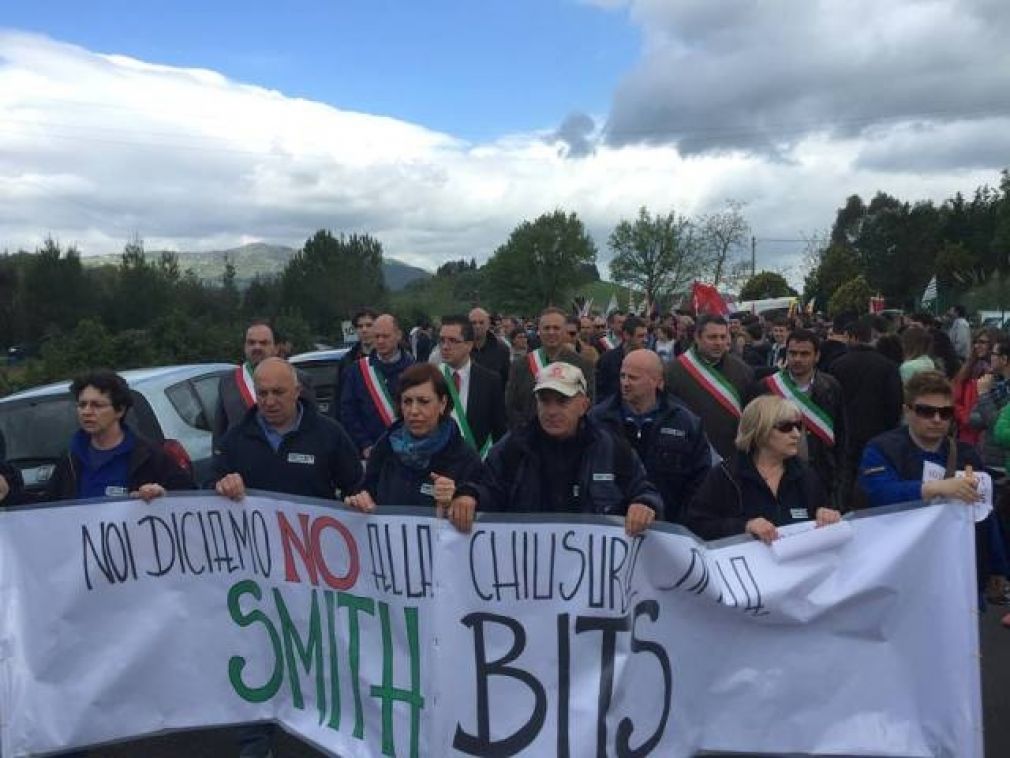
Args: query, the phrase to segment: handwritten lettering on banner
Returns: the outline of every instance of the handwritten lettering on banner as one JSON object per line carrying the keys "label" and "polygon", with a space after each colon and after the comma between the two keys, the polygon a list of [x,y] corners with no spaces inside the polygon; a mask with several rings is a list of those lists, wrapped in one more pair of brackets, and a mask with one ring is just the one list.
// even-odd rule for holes
{"label": "handwritten lettering on banner", "polygon": [[[976,755],[974,711],[950,711],[949,697],[970,702],[974,679],[956,673],[973,648],[970,594],[972,563],[956,550],[973,531],[938,509],[853,521],[845,538],[780,563],[765,546],[749,542],[710,549],[682,531],[655,529],[631,539],[616,522],[483,518],[468,536],[418,510],[368,516],[318,504],[252,496],[239,506],[213,496],[182,496],[145,504],[132,501],[41,508],[0,513],[0,649],[5,696],[0,701],[3,756],[26,755],[105,743],[173,729],[273,720],[323,749],[341,755],[691,755],[699,750],[900,755],[945,754]],[[914,593],[888,565],[912,562],[917,584],[942,570],[948,591],[964,578],[965,598],[948,597],[949,613],[927,625],[916,622],[916,613],[932,614],[938,596]],[[804,694],[803,680],[835,669],[847,672],[823,703]],[[752,709],[755,696],[784,717],[769,723]],[[889,556],[877,573],[870,569],[874,554]],[[886,647],[876,642],[885,627],[894,637]],[[931,670],[931,688],[914,679]],[[967,623],[958,622],[957,601],[963,605]],[[857,728],[869,716],[880,728]]]}

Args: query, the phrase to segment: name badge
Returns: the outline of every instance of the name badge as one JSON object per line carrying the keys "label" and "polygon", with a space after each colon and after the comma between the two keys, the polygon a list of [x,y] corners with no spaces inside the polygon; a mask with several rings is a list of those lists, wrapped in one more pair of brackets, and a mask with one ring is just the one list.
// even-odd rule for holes
{"label": "name badge", "polygon": [[420,487],[420,494],[427,496],[434,497],[435,492],[435,488],[434,484],[429,482],[430,483],[422,483]]}
{"label": "name badge", "polygon": [[300,464],[311,465],[315,463],[315,456],[310,454],[290,453],[287,458],[287,462]]}
{"label": "name badge", "polygon": [[573,485],[572,489],[572,493],[573,497],[579,497],[579,485],[575,484],[577,485]]}
{"label": "name badge", "polygon": [[105,496],[110,497],[119,497],[128,495],[129,493],[128,489],[124,487],[118,486],[110,486],[105,487]]}
{"label": "name badge", "polygon": [[615,477],[613,473],[593,473],[593,481],[598,481],[603,482],[614,481]]}
{"label": "name badge", "polygon": [[793,519],[808,519],[808,510],[801,508],[791,508],[790,512]]}
{"label": "name badge", "polygon": [[661,435],[665,435],[678,437],[682,437],[686,436],[685,430],[670,427],[662,427],[660,430]]}

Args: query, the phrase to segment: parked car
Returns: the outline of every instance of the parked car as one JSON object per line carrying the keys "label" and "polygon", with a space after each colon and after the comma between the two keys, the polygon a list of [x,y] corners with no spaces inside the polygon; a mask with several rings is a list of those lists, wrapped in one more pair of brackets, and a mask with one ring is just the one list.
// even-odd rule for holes
{"label": "parked car", "polygon": [[[211,475],[211,429],[217,401],[219,378],[235,368],[231,364],[215,363],[161,367],[120,372],[130,387],[134,402],[125,420],[140,434],[162,445],[165,451],[181,465],[191,470],[197,483],[208,481]],[[0,399],[0,432],[5,442],[7,461],[21,470],[28,499],[36,502],[45,499],[57,462],[66,452],[69,439],[78,428],[75,404],[69,392],[70,382],[64,381],[22,391]]]}
{"label": "parked car", "polygon": [[311,380],[318,410],[324,415],[332,415],[332,403],[339,403],[339,398],[334,396],[337,365],[343,356],[347,354],[350,348],[345,347],[307,352],[291,356],[288,361],[301,371],[305,372]]}

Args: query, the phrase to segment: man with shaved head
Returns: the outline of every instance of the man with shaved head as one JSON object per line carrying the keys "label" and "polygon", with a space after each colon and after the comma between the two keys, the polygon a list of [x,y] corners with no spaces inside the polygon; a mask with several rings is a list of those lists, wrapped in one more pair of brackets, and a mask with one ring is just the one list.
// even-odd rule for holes
{"label": "man with shaved head", "polygon": [[664,519],[680,523],[688,502],[712,465],[710,445],[699,418],[664,389],[664,365],[656,353],[647,349],[636,349],[627,353],[621,365],[620,378],[620,393],[604,400],[593,408],[590,414],[593,419],[625,438],[642,458],[649,479],[659,490],[664,502]]}
{"label": "man with shaved head", "polygon": [[228,432],[215,450],[214,466],[217,477],[216,490],[220,494],[235,500],[241,499],[249,488],[334,500],[355,487],[362,474],[357,449],[338,422],[320,415],[313,404],[300,399],[298,377],[294,368],[283,359],[272,357],[259,362],[253,376],[257,402],[246,414],[240,423]]}
{"label": "man with shaved head", "polygon": [[373,349],[371,353],[358,359],[357,363],[346,371],[341,389],[341,419],[362,457],[367,458],[372,446],[397,419],[398,413],[393,401],[400,376],[405,369],[414,363],[413,357],[406,351],[401,349],[402,333],[395,317],[389,314],[382,314],[374,320],[371,331]]}
{"label": "man with shaved head", "polygon": [[497,373],[501,378],[503,387],[508,383],[511,358],[511,350],[490,332],[491,326],[490,314],[479,306],[470,311],[468,316],[474,332],[474,342],[470,357],[476,363]]}

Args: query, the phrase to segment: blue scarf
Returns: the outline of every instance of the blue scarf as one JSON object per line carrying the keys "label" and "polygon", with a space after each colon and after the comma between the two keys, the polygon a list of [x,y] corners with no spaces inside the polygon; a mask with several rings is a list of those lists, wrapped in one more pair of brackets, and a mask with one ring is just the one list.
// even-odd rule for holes
{"label": "blue scarf", "polygon": [[451,438],[452,428],[455,422],[449,420],[440,422],[432,434],[424,437],[414,437],[405,425],[399,426],[390,432],[389,439],[392,451],[404,465],[415,470],[427,472],[429,470],[431,458],[447,446]]}

